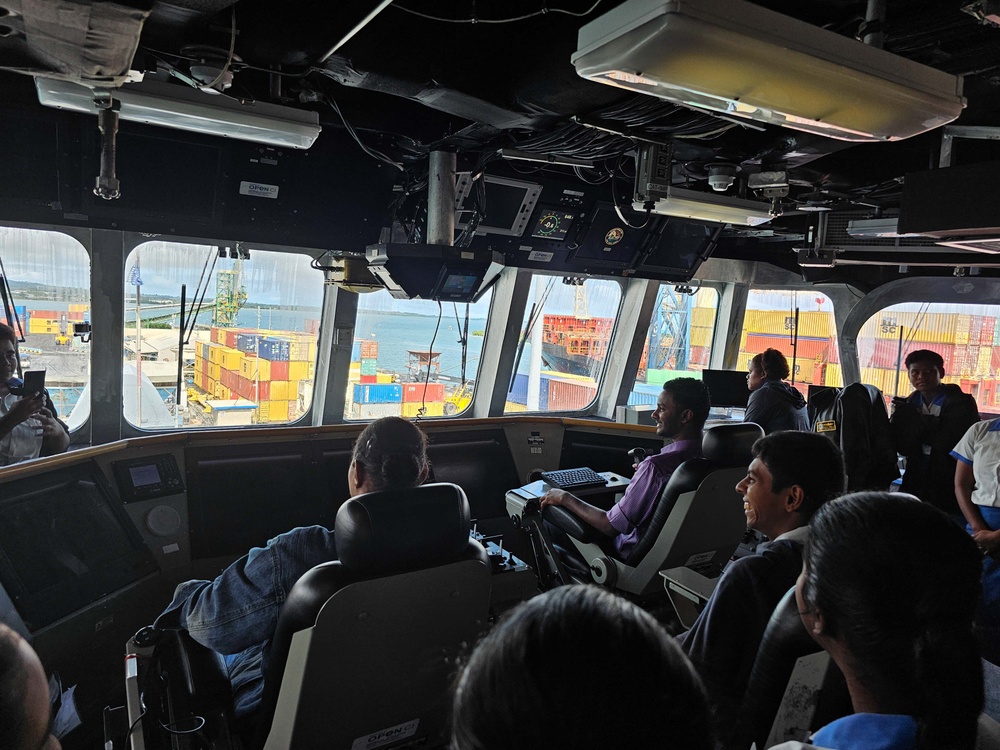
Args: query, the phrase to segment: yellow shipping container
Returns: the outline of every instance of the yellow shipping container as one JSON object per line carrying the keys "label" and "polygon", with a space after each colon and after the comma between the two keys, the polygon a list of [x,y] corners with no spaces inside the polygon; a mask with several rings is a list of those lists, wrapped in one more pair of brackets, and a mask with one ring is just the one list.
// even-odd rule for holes
{"label": "yellow shipping container", "polygon": [[[440,417],[444,415],[444,402],[426,402],[423,406],[427,409],[422,416],[427,417]],[[402,408],[401,416],[405,418],[414,418],[420,416],[419,411],[422,406],[420,402],[407,402],[401,404]]]}
{"label": "yellow shipping container", "polygon": [[711,345],[713,332],[711,328],[705,327],[692,327],[690,334],[690,343],[692,346],[707,347]]}
{"label": "yellow shipping container", "polygon": [[85,312],[89,310],[89,305],[84,303],[70,303],[67,309],[71,312]]}
{"label": "yellow shipping container", "polygon": [[[308,374],[307,380],[312,381],[315,379],[315,365],[313,361],[309,361]],[[352,362],[351,369],[352,374],[354,370],[354,365]],[[360,373],[360,363],[358,363],[358,373]]]}
{"label": "yellow shipping container", "polygon": [[526,412],[526,405],[508,401],[505,404],[504,413],[517,413]]}
{"label": "yellow shipping container", "polygon": [[[789,334],[794,328],[794,312],[782,310],[747,310],[744,319],[744,331],[750,333],[763,333],[773,335],[782,335]],[[827,311],[805,311],[800,313],[798,323],[799,336],[827,338],[834,332],[834,321],[832,313]]]}
{"label": "yellow shipping container", "polygon": [[293,381],[308,379],[308,362],[303,360],[299,361],[294,360],[289,362],[289,371],[288,380]]}
{"label": "yellow shipping container", "polygon": [[[270,394],[271,400],[279,401],[286,401],[290,398],[289,394],[292,393],[289,381],[270,381]],[[297,399],[297,388],[296,386],[295,396]]]}
{"label": "yellow shipping container", "polygon": [[244,353],[237,349],[232,349],[227,347],[223,352],[222,357],[222,364],[225,369],[235,372],[241,372],[241,364],[244,358]]}
{"label": "yellow shipping container", "polygon": [[223,360],[223,353],[226,349],[226,347],[216,344],[215,346],[209,348],[209,359],[211,363],[221,365]]}
{"label": "yellow shipping container", "polygon": [[221,400],[230,400],[232,397],[231,390],[227,387],[220,383],[217,383],[214,390],[215,398]]}
{"label": "yellow shipping container", "polygon": [[208,373],[210,378],[214,380],[221,380],[221,376],[222,366],[218,364],[214,364],[210,363]]}
{"label": "yellow shipping container", "polygon": [[266,421],[273,422],[284,422],[288,421],[289,409],[289,400],[276,400],[274,399],[268,402],[263,402],[261,405],[267,404],[267,417]]}
{"label": "yellow shipping container", "polygon": [[692,327],[707,327],[711,328],[714,324],[716,309],[707,307],[693,307],[691,319]]}
{"label": "yellow shipping container", "polygon": [[376,373],[376,384],[391,384],[393,381],[393,375],[389,373]]}
{"label": "yellow shipping container", "polygon": [[838,386],[839,387],[843,385],[843,378],[841,366],[839,363],[827,363],[825,370],[825,380],[824,385]]}

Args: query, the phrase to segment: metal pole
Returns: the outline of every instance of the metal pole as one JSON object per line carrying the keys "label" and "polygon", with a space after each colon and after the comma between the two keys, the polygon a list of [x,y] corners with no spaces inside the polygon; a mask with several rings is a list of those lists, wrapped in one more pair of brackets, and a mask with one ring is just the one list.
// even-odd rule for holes
{"label": "metal pole", "polygon": [[902,365],[902,358],[904,334],[904,326],[899,326],[899,336],[897,356],[897,362],[895,378],[894,393],[895,398],[899,396],[899,391],[900,373]]}
{"label": "metal pole", "polygon": [[428,244],[452,246],[454,239],[455,215],[455,184],[457,159],[455,152],[435,151],[429,154],[427,238]]}
{"label": "metal pole", "polygon": [[868,0],[862,40],[866,44],[882,50],[884,46],[884,24],[886,13],[886,0]]}
{"label": "metal pole", "polygon": [[180,298],[180,314],[179,341],[177,355],[177,374],[175,398],[175,409],[176,425],[178,428],[182,426],[182,408],[183,364],[185,329],[186,284],[182,284]]}
{"label": "metal pole", "polygon": [[791,384],[794,385],[796,380],[796,371],[797,351],[800,310],[797,306],[794,311],[794,323],[792,343],[793,355],[791,373]]}

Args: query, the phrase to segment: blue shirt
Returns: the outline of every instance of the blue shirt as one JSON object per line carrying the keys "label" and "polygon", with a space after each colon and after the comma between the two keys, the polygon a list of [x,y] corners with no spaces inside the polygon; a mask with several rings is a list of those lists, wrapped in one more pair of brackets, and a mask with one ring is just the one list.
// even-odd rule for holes
{"label": "blue shirt", "polygon": [[814,746],[838,750],[912,750],[916,749],[917,733],[917,723],[912,716],[901,715],[861,713],[847,716],[832,722],[816,732],[810,741]]}
{"label": "blue shirt", "polygon": [[193,580],[177,585],[172,602],[155,622],[160,627],[176,626],[175,617],[195,641],[224,655],[232,684],[236,717],[254,712],[260,701],[268,649],[275,632],[281,607],[297,580],[316,565],[337,559],[334,533],[320,526],[295,528],[270,540],[264,548],[257,547],[231,565],[213,581]]}

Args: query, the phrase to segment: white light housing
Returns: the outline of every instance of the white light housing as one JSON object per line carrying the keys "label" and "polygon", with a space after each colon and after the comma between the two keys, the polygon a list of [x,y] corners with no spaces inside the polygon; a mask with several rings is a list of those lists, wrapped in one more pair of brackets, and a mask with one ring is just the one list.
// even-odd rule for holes
{"label": "white light housing", "polygon": [[630,0],[580,28],[577,51],[571,59],[581,77],[662,98],[679,104],[850,141],[896,141],[939,127],[957,118],[965,104],[960,78],[742,0]]}
{"label": "white light housing", "polygon": [[[307,149],[313,144],[321,131],[318,113],[260,102],[245,105],[227,97],[207,94],[197,89],[152,81],[140,83],[130,83],[111,91],[112,96],[121,106],[119,114],[122,119],[154,125],[226,137],[274,146]],[[40,103],[47,106],[97,115],[98,111],[94,104],[95,92],[90,88],[69,82],[37,77],[35,81]]]}
{"label": "white light housing", "polygon": [[[743,226],[756,226],[767,222],[774,218],[769,214],[770,205],[765,203],[670,186],[653,201],[652,213],[662,215]],[[646,204],[640,200],[633,203],[634,210],[644,213]]]}

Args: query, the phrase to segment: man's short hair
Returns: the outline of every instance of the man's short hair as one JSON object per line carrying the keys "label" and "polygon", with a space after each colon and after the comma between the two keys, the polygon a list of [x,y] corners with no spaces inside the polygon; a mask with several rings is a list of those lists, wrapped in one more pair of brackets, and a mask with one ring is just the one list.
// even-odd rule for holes
{"label": "man's short hair", "polygon": [[8,325],[4,323],[0,323],[0,340],[8,340],[16,349],[18,344],[16,332]]}
{"label": "man's short hair", "polygon": [[943,357],[937,352],[929,349],[921,349],[910,352],[905,359],[904,363],[908,370],[912,363],[923,362],[931,364],[938,369],[941,377],[945,376],[945,370]]}
{"label": "man's short hair", "polygon": [[707,420],[710,410],[710,395],[707,386],[700,380],[693,378],[677,378],[664,383],[663,390],[671,395],[676,403],[680,406],[682,410],[689,409],[693,412],[695,422],[702,425]]}
{"label": "man's short hair", "polygon": [[794,485],[800,486],[805,493],[800,511],[807,520],[826,502],[845,492],[846,476],[842,451],[830,440],[821,434],[797,431],[779,431],[756,440],[751,453],[766,466],[772,477],[771,491],[776,493]]}

